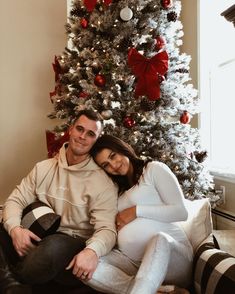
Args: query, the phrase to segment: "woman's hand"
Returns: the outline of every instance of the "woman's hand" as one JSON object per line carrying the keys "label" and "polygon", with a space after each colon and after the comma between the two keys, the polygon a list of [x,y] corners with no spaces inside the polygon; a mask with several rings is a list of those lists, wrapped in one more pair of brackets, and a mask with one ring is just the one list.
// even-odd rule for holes
{"label": "woman's hand", "polygon": [[117,214],[116,219],[116,226],[118,231],[127,224],[134,220],[136,217],[136,206],[135,206],[125,209]]}

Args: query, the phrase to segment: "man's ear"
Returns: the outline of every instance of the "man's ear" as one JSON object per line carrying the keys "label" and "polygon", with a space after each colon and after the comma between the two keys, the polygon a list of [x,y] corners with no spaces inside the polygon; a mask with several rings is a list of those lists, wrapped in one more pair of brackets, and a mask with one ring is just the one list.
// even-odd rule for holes
{"label": "man's ear", "polygon": [[70,126],[68,130],[68,134],[70,135],[72,130],[74,126],[73,124],[71,125]]}

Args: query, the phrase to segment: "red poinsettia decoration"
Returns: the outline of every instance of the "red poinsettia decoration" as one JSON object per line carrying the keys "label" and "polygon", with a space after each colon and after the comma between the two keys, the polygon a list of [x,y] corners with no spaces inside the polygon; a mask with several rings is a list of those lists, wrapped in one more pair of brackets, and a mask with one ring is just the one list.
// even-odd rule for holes
{"label": "red poinsettia decoration", "polygon": [[54,63],[52,63],[53,68],[55,73],[55,81],[57,82],[59,78],[59,74],[63,73],[63,70],[60,64],[57,56],[55,56],[54,59]]}
{"label": "red poinsettia decoration", "polygon": [[[92,12],[94,9],[97,3],[97,0],[84,0],[84,4],[88,12]],[[107,6],[111,4],[112,2],[112,0],[103,0],[104,4]]]}
{"label": "red poinsettia decoration", "polygon": [[49,93],[50,95],[51,101],[53,104],[52,97],[54,96],[58,93],[60,92],[61,87],[59,83],[58,84],[59,79],[59,75],[63,73],[64,72],[63,69],[60,64],[57,56],[55,56],[54,59],[54,63],[52,63],[53,69],[55,73],[55,81],[57,84],[55,87],[54,91]]}
{"label": "red poinsettia decoration", "polygon": [[62,146],[63,144],[69,140],[69,132],[67,131],[59,136],[54,132],[47,130],[46,131],[46,138],[47,144],[48,158],[52,158],[53,157],[57,154],[59,150]]}

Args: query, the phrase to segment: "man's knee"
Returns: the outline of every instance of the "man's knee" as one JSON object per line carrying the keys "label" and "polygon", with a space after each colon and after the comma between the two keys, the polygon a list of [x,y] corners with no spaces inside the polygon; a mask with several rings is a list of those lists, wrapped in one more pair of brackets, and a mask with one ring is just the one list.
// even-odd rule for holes
{"label": "man's knee", "polygon": [[26,256],[17,269],[17,273],[24,282],[32,284],[39,283],[43,283],[53,279],[57,276],[59,272],[63,271],[75,254],[79,253],[79,242],[75,239],[69,236],[61,234],[55,234],[49,236],[45,238]]}

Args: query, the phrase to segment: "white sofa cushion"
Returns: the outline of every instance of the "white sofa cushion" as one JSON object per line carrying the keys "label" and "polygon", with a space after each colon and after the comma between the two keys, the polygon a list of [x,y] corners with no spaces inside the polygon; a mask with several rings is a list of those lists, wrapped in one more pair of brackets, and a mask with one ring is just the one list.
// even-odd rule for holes
{"label": "white sofa cushion", "polygon": [[212,228],[213,228],[212,224],[211,209],[210,204],[208,199],[204,198],[203,199],[195,200],[192,201],[185,199],[185,205],[188,212],[188,217],[187,221],[179,222],[178,223],[182,228],[185,232],[192,245],[194,252],[196,249],[202,242],[204,240],[212,233]]}

